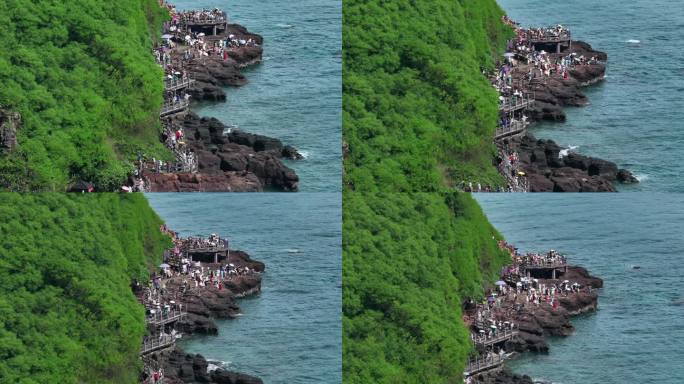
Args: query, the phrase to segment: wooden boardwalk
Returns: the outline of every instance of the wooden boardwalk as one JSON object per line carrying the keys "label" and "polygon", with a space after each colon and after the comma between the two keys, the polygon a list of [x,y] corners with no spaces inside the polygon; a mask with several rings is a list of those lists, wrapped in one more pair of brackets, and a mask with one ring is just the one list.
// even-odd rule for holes
{"label": "wooden boardwalk", "polygon": [[164,117],[173,115],[179,113],[184,112],[188,109],[189,105],[189,101],[185,100],[182,100],[178,102],[165,103],[162,107],[160,113],[160,117]]}
{"label": "wooden boardwalk", "polygon": [[501,343],[509,340],[518,335],[519,331],[516,329],[509,329],[502,331],[498,331],[496,335],[492,337],[481,337],[477,335],[473,338],[473,342],[479,347],[483,347],[483,348]]}
{"label": "wooden boardwalk", "polygon": [[520,135],[525,133],[526,131],[527,124],[521,121],[513,121],[508,126],[502,127],[501,126],[496,129],[494,140],[497,141],[509,137]]}
{"label": "wooden boardwalk", "polygon": [[557,262],[553,263],[544,263],[524,264],[520,266],[521,272],[528,277],[537,276],[537,272],[546,273],[551,272],[551,279],[555,280],[557,277],[557,272],[567,273],[567,268],[568,266],[566,262]]}
{"label": "wooden boardwalk", "polygon": [[151,326],[157,327],[176,322],[181,320],[187,313],[177,309],[173,309],[165,313],[162,312],[151,315],[146,318],[146,323]]}
{"label": "wooden boardwalk", "polygon": [[144,342],[141,350],[140,355],[144,356],[154,352],[175,346],[175,337],[170,335],[163,335],[159,337],[154,337],[151,341]]}
{"label": "wooden boardwalk", "polygon": [[469,361],[464,372],[464,376],[468,377],[472,376],[494,369],[501,367],[504,363],[507,358],[505,355],[503,356],[496,354],[488,356],[480,356],[473,360]]}
{"label": "wooden boardwalk", "polygon": [[509,97],[504,99],[503,103],[500,103],[499,108],[500,112],[505,114],[529,108],[534,102],[532,98],[528,96],[522,97],[515,97],[517,98]]}
{"label": "wooden boardwalk", "polygon": [[195,79],[191,79],[181,79],[177,80],[173,79],[169,79],[165,80],[165,90],[168,92],[172,92],[180,90],[189,88],[191,85],[195,83]]}

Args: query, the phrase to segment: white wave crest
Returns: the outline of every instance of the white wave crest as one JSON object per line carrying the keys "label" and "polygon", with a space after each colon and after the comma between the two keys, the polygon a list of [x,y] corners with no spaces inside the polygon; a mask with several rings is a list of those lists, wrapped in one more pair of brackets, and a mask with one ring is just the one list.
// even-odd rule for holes
{"label": "white wave crest", "polygon": [[634,174],[634,176],[640,183],[645,181],[649,179],[649,175],[645,174]]}
{"label": "white wave crest", "polygon": [[559,158],[561,158],[561,159],[567,156],[568,156],[569,153],[574,151],[578,149],[580,147],[578,146],[569,146],[569,147],[564,149],[559,152]]}
{"label": "white wave crest", "polygon": [[639,44],[642,42],[639,40],[634,39],[631,39],[624,41],[629,44]]}

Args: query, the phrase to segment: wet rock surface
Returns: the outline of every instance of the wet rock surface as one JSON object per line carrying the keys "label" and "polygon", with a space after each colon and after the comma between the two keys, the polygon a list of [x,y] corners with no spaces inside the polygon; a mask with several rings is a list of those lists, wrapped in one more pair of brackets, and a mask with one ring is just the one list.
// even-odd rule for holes
{"label": "wet rock surface", "polygon": [[639,181],[627,170],[618,168],[617,164],[604,160],[586,156],[571,152],[561,158],[560,153],[564,149],[551,140],[539,140],[529,133],[525,137],[511,139],[508,145],[517,151],[520,165],[527,175],[531,192],[615,192],[614,182],[629,184]]}
{"label": "wet rock surface", "polygon": [[[147,182],[147,189],[152,192],[257,192],[269,189],[284,191],[297,191],[299,179],[294,171],[283,164],[282,159],[299,160],[304,159],[293,146],[284,145],[280,140],[235,129],[224,135],[228,127],[215,118],[202,118],[191,112],[181,116],[177,116],[173,119],[175,124],[184,127],[186,146],[196,154],[198,169],[198,173],[175,173],[159,174],[147,172],[143,175]],[[173,62],[178,63],[183,62],[183,68],[196,82],[187,90],[193,101],[223,101],[227,98],[222,86],[240,86],[248,83],[240,69],[262,62],[263,38],[259,35],[251,33],[245,28],[236,24],[229,24],[225,33],[215,36],[206,36],[205,41],[208,46],[231,35],[237,39],[254,41],[257,45],[244,46],[231,49],[227,58],[217,55],[203,56],[185,61],[181,59],[188,47],[180,45],[171,52]]]}
{"label": "wet rock surface", "polygon": [[261,379],[249,375],[228,371],[221,368],[216,368],[209,371],[209,364],[205,358],[199,354],[188,354],[183,352],[179,347],[174,350],[166,352],[159,356],[163,360],[164,379],[164,383],[177,384],[205,383],[212,384],[263,384]]}

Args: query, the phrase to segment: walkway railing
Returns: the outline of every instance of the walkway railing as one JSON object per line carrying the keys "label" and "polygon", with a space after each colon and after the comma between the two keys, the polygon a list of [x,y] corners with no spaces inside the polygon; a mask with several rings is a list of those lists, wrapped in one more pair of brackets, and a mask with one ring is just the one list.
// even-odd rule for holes
{"label": "walkway railing", "polygon": [[496,130],[494,140],[499,140],[503,138],[513,136],[524,133],[526,131],[527,123],[520,121],[514,121],[503,127],[499,126]]}
{"label": "walkway railing", "polygon": [[473,341],[477,346],[485,347],[503,342],[511,339],[520,332],[516,329],[506,329],[504,330],[497,330],[496,334],[491,337],[487,335],[486,336],[474,335],[473,337]]}
{"label": "walkway railing", "polygon": [[527,34],[527,41],[533,43],[537,43],[541,44],[546,43],[554,43],[565,42],[571,40],[571,34],[568,30],[568,32],[564,32],[558,35],[547,33],[541,36],[537,35],[533,35]]}
{"label": "walkway railing", "polygon": [[506,355],[503,356],[496,354],[492,355],[486,356],[480,356],[473,360],[469,361],[464,372],[464,376],[472,376],[479,373],[495,368],[502,365],[506,359]]}
{"label": "walkway railing", "polygon": [[181,320],[183,316],[188,313],[175,308],[166,312],[162,311],[149,315],[146,319],[146,323],[153,326],[160,326],[172,323]]}
{"label": "walkway railing", "polygon": [[187,78],[185,79],[169,79],[165,80],[165,90],[169,92],[187,88],[191,86],[195,81],[194,79]]}
{"label": "walkway railing", "polygon": [[169,116],[181,112],[185,111],[189,106],[189,100],[181,100],[181,101],[169,103],[165,103],[162,107],[160,113],[160,117]]}
{"label": "walkway railing", "polygon": [[170,335],[163,335],[159,337],[155,337],[151,340],[144,342],[141,350],[140,355],[146,355],[153,352],[174,346],[175,344],[175,337]]}
{"label": "walkway railing", "polygon": [[182,23],[195,26],[200,25],[211,25],[224,23],[228,23],[228,16],[211,16],[195,18],[185,17],[181,16],[180,21]]}
{"label": "walkway railing", "polygon": [[499,108],[500,112],[508,113],[516,111],[521,109],[525,109],[532,105],[534,101],[530,96],[525,96],[521,97],[509,97],[504,99],[503,103],[500,103]]}
{"label": "walkway railing", "polygon": [[567,267],[567,262],[563,261],[545,262],[547,261],[540,261],[536,262],[524,262],[520,264],[520,267],[527,269],[541,269],[562,268]]}

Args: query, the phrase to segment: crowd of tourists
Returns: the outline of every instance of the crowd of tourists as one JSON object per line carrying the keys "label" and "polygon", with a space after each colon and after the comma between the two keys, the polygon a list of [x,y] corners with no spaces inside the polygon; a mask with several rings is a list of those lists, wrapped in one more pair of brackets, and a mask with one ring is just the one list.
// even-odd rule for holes
{"label": "crowd of tourists", "polygon": [[188,237],[185,241],[185,246],[189,249],[196,249],[219,248],[228,248],[228,243],[227,239],[222,239],[216,234],[212,234],[206,238],[200,237]]}
{"label": "crowd of tourists", "polygon": [[517,248],[503,240],[498,242],[499,248],[511,255],[511,263],[501,270],[501,280],[496,282],[494,289],[488,291],[483,301],[479,303],[470,303],[474,307],[465,318],[466,323],[471,325],[472,329],[471,338],[474,343],[484,345],[489,345],[487,353],[493,352],[496,345],[500,354],[504,343],[517,333],[518,326],[515,321],[524,309],[531,310],[547,304],[553,311],[559,308],[561,298],[582,292],[591,292],[591,286],[585,287],[578,283],[567,280],[539,279],[525,276],[520,272],[531,264],[548,263],[553,266],[559,263],[566,263],[565,257],[553,250],[544,254],[532,253],[520,255]]}

